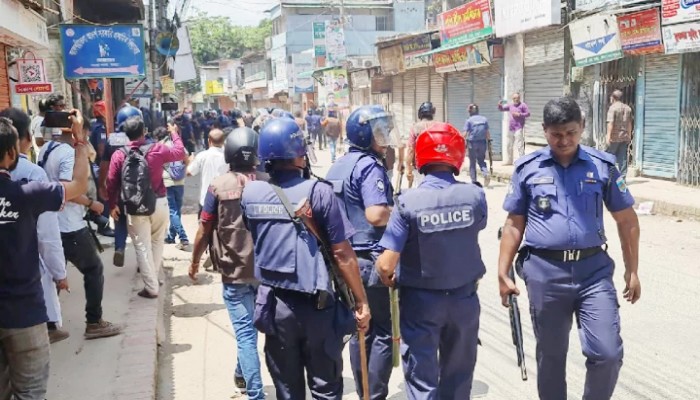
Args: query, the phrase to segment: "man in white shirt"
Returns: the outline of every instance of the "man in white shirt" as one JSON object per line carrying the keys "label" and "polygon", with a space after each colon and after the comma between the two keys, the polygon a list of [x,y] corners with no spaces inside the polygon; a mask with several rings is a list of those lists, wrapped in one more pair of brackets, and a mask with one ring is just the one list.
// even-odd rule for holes
{"label": "man in white shirt", "polygon": [[201,181],[199,205],[199,210],[198,217],[201,212],[203,206],[207,191],[213,179],[227,172],[229,168],[225,161],[223,147],[225,140],[225,136],[223,131],[219,129],[214,129],[210,131],[208,139],[209,145],[208,149],[197,154],[193,161],[187,166],[187,174],[190,176],[195,176],[201,173]]}

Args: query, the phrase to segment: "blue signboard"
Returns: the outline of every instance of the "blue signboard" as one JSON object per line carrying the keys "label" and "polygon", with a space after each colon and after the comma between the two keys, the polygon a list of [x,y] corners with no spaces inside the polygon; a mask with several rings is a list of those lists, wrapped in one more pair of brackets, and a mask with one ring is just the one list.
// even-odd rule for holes
{"label": "blue signboard", "polygon": [[143,26],[138,24],[122,24],[107,26],[70,24],[63,24],[59,26],[64,66],[64,75],[66,79],[109,78],[119,78],[145,76],[145,58],[144,33]]}

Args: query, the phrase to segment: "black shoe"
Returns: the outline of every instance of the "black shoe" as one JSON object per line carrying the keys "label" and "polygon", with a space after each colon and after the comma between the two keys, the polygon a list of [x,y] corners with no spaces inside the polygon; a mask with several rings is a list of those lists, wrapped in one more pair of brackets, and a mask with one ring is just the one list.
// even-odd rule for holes
{"label": "black shoe", "polygon": [[99,228],[98,230],[98,234],[100,234],[102,236],[108,237],[112,237],[112,239],[115,235],[114,231],[112,228],[108,227],[104,228]]}

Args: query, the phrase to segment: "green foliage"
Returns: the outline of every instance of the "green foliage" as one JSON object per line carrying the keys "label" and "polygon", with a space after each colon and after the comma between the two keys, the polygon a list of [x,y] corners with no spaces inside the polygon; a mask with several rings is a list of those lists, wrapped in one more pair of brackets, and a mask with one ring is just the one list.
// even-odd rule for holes
{"label": "green foliage", "polygon": [[191,43],[195,60],[198,65],[203,65],[210,61],[221,59],[228,59],[241,57],[245,52],[264,50],[264,39],[271,35],[272,27],[271,21],[263,20],[257,27],[237,26],[233,25],[229,18],[220,16],[210,16],[201,12],[198,16],[188,22]]}

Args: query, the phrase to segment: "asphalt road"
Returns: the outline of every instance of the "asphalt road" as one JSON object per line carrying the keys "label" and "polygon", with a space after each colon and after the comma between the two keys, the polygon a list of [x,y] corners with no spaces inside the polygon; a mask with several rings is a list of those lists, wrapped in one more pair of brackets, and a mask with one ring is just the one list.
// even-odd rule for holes
{"label": "asphalt road", "polygon": [[[626,304],[620,295],[622,326],[625,354],[624,361],[614,399],[649,400],[670,399],[687,400],[700,398],[700,310],[695,291],[700,280],[700,223],[660,216],[640,216],[642,234],[639,271],[642,287],[642,299],[635,305]],[[219,277],[213,274],[204,274],[197,285],[192,284],[186,276],[189,254],[181,252],[170,246],[167,250],[167,265],[171,278],[171,304],[165,312],[168,341],[161,349],[159,391],[160,400],[205,400],[237,398],[232,379],[236,359],[235,340],[221,297],[221,285]],[[482,307],[479,336],[483,344],[479,351],[472,397],[488,399],[536,399],[536,366],[534,358],[535,342],[529,317],[527,295],[520,296],[520,306],[522,311],[526,359],[530,380],[521,382],[511,338],[507,310],[501,306],[497,290],[496,274],[498,251],[497,229],[507,217],[500,207],[507,190],[504,184],[495,183],[487,191],[489,206],[489,224],[479,238],[487,271],[478,289]],[[569,399],[582,398],[585,375],[585,366],[575,326],[570,335],[570,353],[567,366]],[[614,279],[620,293],[624,287],[622,259],[614,221],[608,216],[606,224],[611,256],[620,263]],[[390,400],[406,399],[401,368],[394,370],[390,384]],[[347,350],[344,355],[345,399],[356,399]],[[329,165],[329,155],[321,151],[316,172],[323,177]],[[276,399],[270,377],[263,364],[263,379],[269,399]],[[193,239],[196,228],[196,215],[187,215],[185,221],[187,230]],[[189,179],[187,196],[191,205],[196,199],[196,179]],[[259,349],[262,361],[264,337],[260,336]]]}

